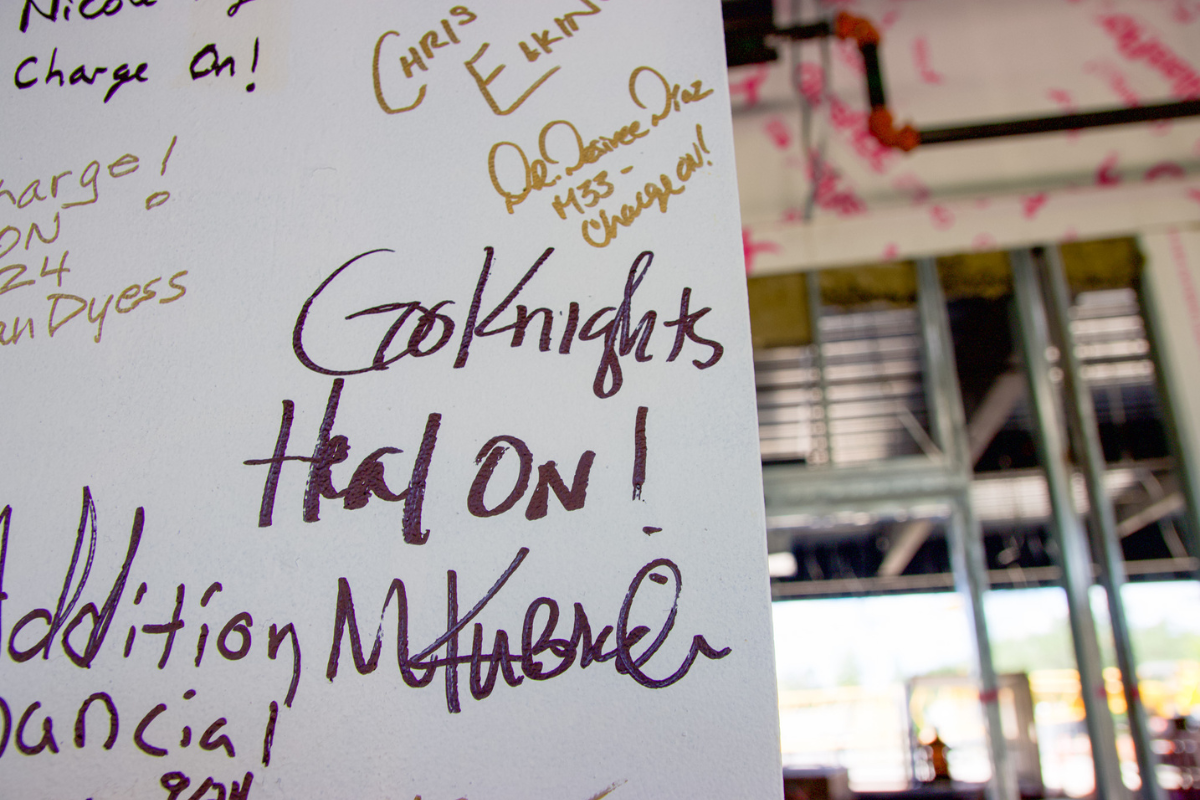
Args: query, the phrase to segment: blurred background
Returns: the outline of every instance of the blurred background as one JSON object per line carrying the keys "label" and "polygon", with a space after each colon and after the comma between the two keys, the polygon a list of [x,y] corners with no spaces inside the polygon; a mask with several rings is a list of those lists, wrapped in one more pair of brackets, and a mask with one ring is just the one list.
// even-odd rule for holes
{"label": "blurred background", "polygon": [[774,611],[782,748],[788,797],[1200,797],[1200,290],[1200,0],[723,0],[755,360]]}

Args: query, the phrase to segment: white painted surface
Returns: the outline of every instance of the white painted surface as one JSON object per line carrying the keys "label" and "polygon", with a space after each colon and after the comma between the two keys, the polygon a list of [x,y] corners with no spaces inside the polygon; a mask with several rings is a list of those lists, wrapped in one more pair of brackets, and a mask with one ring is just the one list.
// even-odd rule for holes
{"label": "white painted surface", "polygon": [[[87,20],[100,4],[64,4],[54,23],[33,12],[26,33],[18,31],[21,4],[9,4],[0,22],[5,127],[0,163],[0,228],[11,225],[1,266],[26,265],[0,297],[5,345],[0,351],[0,508],[10,508],[0,610],[0,691],[12,720],[0,762],[0,794],[25,797],[157,798],[188,781],[177,797],[210,797],[253,774],[249,797],[554,798],[779,797],[778,729],[745,287],[739,251],[734,163],[717,2],[470,2],[468,13],[423,2],[158,2]],[[389,360],[410,342],[429,355],[344,377],[330,436],[349,438],[349,460],[331,466],[332,489],[345,490],[359,464],[376,450],[390,495],[405,489],[434,414],[441,414],[416,525],[404,541],[405,504],[373,495],[319,500],[319,521],[304,521],[308,461],[282,461],[269,527],[259,526],[270,464],[279,437],[284,400],[295,404],[286,456],[312,460],[336,377],[304,367],[292,335],[304,304],[341,264],[379,248],[346,268],[313,301],[300,339],[310,360],[331,369],[365,369],[408,301],[443,314],[422,338],[413,312],[384,353]],[[643,134],[508,211],[488,172],[488,151],[506,141],[535,158],[540,130],[568,119],[590,140],[639,120]],[[449,582],[454,581],[461,620],[514,563],[515,571],[457,637],[458,671],[440,664],[426,687],[408,686],[397,666],[397,599],[384,612],[378,668],[360,676],[345,634],[334,680],[329,679],[341,578],[351,592],[367,659],[389,587],[404,581],[410,657],[447,658]],[[529,487],[509,512],[479,517],[467,502],[491,437],[517,437],[531,450]],[[481,323],[550,247],[553,252],[491,328],[513,322],[517,304],[554,312],[548,352],[539,352],[540,314],[517,349],[510,332],[474,338],[464,367],[455,369],[487,247],[495,251],[477,319]],[[633,264],[647,270],[631,302],[632,331],[648,311],[658,312],[643,362],[625,349],[619,392],[602,366],[605,336]],[[473,623],[481,624],[483,677],[500,628],[513,654],[535,649],[550,612],[540,597],[558,602],[553,650],[510,661],[517,687],[500,678],[486,699],[471,696]],[[580,603],[596,637],[618,617],[641,570],[625,628],[652,631],[628,652],[581,669],[582,645],[569,644]],[[646,210],[603,249],[584,242],[584,220],[620,211],[663,174],[682,192]],[[67,658],[63,636],[81,653],[92,625],[87,603],[104,606],[141,513],[142,536],[98,653],[85,671]],[[551,490],[543,518],[530,510],[542,464],[553,461],[568,489],[585,450],[595,452],[583,505],[569,512]],[[650,72],[636,78],[642,109],[629,94],[630,74],[644,65],[695,95],[654,127],[649,117],[666,95]],[[87,714],[85,747],[72,740],[79,705],[103,691],[120,712],[114,747],[104,750],[108,716],[98,701]],[[493,512],[520,476],[510,446],[481,500]],[[464,63],[476,56],[501,111],[548,75],[512,114],[494,115]],[[285,705],[294,659],[290,636],[269,648],[270,628],[292,623],[303,655],[294,700]],[[661,682],[682,671],[698,635],[708,646],[673,685],[654,689],[617,670],[619,662]],[[191,79],[189,64],[210,43],[235,68]],[[645,483],[633,499],[638,407],[647,407]],[[440,46],[406,79],[398,59],[433,30]],[[550,129],[551,181],[571,162],[569,129]],[[671,362],[682,295],[689,290],[695,331]],[[510,191],[523,176],[513,147],[501,147],[497,180]],[[86,486],[96,518],[82,529],[79,564],[66,583]],[[565,12],[591,12],[544,52],[530,33],[559,32]],[[103,100],[117,66],[146,62],[144,75]],[[583,206],[560,221],[551,200],[570,186]],[[78,64],[108,67],[92,84],[68,81]],[[560,353],[573,301],[581,308],[569,354]],[[227,734],[233,750],[200,748],[205,729],[222,719],[207,741]],[[268,766],[262,763],[271,702],[279,705]],[[35,648],[59,607],[59,627],[42,656]],[[174,639],[150,626],[167,624],[182,597]],[[44,83],[52,57],[68,85]],[[669,633],[652,659],[640,659],[660,630]],[[50,725],[57,751],[34,748]],[[575,658],[560,676],[540,682],[543,673]],[[219,62],[211,54],[193,63],[199,73]],[[371,75],[379,47],[379,99]]]}

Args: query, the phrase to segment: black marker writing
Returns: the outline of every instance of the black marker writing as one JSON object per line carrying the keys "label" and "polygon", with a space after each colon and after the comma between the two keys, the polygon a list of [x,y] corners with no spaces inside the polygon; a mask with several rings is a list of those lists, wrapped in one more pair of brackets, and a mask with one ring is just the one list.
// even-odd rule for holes
{"label": "black marker writing", "polygon": [[[321,364],[310,354],[309,345],[314,337],[336,338],[339,333],[310,322],[311,311],[329,285],[366,259],[379,259],[394,251],[376,248],[349,259],[332,272],[303,303],[292,331],[293,352],[307,369],[326,375],[347,376],[389,369],[406,357],[421,358],[432,356],[443,350],[459,327],[448,311],[455,302],[447,298],[433,303],[413,299],[382,303],[363,309],[335,313],[347,321],[387,314],[396,314],[371,356],[352,365]],[[593,394],[602,399],[614,396],[624,384],[624,368],[620,359],[632,353],[636,362],[649,362],[655,357],[651,350],[654,329],[660,315],[655,309],[643,312],[634,328],[634,296],[646,278],[655,255],[648,250],[640,254],[629,269],[619,305],[601,307],[585,317],[580,303],[571,300],[557,353],[571,356],[573,341],[602,340],[601,356],[593,384]],[[519,302],[540,270],[550,261],[555,250],[547,247],[496,305],[485,313],[487,288],[493,269],[495,250],[488,246],[459,337],[453,368],[465,368],[479,339],[511,332],[510,348],[521,347],[531,329],[537,330],[537,351],[551,353],[556,313],[549,307],[532,308]],[[691,311],[691,287],[681,289],[679,317],[662,323],[665,328],[676,328],[674,341],[665,362],[674,362],[689,344],[707,349],[706,358],[693,357],[692,366],[704,371],[718,363],[725,350],[720,343],[699,334],[696,327],[711,310],[710,306]]]}
{"label": "black marker writing", "polygon": [[344,379],[338,378],[333,381],[312,456],[287,455],[294,412],[294,402],[284,399],[280,426],[273,454],[270,458],[244,460],[244,464],[250,466],[269,465],[259,511],[259,527],[271,527],[279,477],[285,462],[300,462],[309,464],[309,475],[303,502],[303,518],[306,523],[320,520],[320,499],[342,499],[344,508],[354,510],[365,506],[372,496],[391,502],[404,501],[402,528],[404,539],[408,544],[424,544],[430,532],[422,529],[422,509],[430,464],[436,445],[442,415],[429,413],[408,485],[400,491],[393,491],[387,484],[382,456],[402,453],[399,448],[383,447],[376,449],[360,462],[347,486],[340,490],[334,487],[331,474],[332,467],[348,459],[351,447],[348,437],[332,434],[344,384]]}
{"label": "black marker writing", "polygon": [[[684,662],[666,677],[654,678],[643,669],[664,644],[674,627],[683,580],[679,568],[668,558],[655,559],[641,568],[629,586],[615,626],[606,625],[595,638],[582,603],[574,603],[574,623],[569,639],[554,638],[560,607],[552,598],[539,597],[528,606],[523,623],[520,650],[514,654],[509,648],[510,637],[504,629],[497,629],[491,654],[483,652],[482,625],[474,624],[471,653],[459,655],[459,637],[503,587],[530,553],[523,547],[498,579],[466,615],[458,615],[457,574],[452,570],[447,571],[447,630],[421,651],[410,656],[409,633],[409,600],[403,580],[393,579],[383,603],[381,618],[395,597],[397,617],[396,662],[402,681],[411,688],[425,687],[442,668],[448,712],[459,713],[458,668],[469,665],[470,691],[477,701],[490,695],[499,671],[509,686],[519,686],[526,677],[536,681],[547,680],[563,673],[578,660],[581,669],[616,658],[615,670],[647,688],[664,688],[684,679],[699,655],[716,660],[729,655],[731,648],[714,649],[701,634],[694,635]],[[348,633],[355,670],[365,676],[378,668],[383,639],[382,619],[369,654],[365,656],[349,581],[341,577],[339,584],[332,643],[325,676],[332,682],[337,677],[343,640]],[[643,624],[630,628],[632,605],[647,578],[658,586],[674,582],[673,604],[656,637],[638,656],[632,651],[652,630]],[[548,654],[559,661],[549,668],[541,659]],[[541,626],[536,625],[542,608],[549,616]],[[615,636],[611,651],[603,651],[608,636]],[[486,680],[481,679],[483,664],[490,666]],[[513,665],[520,664],[522,675],[517,675]],[[444,657],[433,656],[444,647]]]}

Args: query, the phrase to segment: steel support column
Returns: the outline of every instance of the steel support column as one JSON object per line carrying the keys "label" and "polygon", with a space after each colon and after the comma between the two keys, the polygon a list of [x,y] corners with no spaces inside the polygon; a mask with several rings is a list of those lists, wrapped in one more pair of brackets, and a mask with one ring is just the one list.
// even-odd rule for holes
{"label": "steel support column", "polygon": [[1061,354],[1060,362],[1063,372],[1063,386],[1067,400],[1067,417],[1072,443],[1087,485],[1093,537],[1101,566],[1100,580],[1107,594],[1117,661],[1121,672],[1131,736],[1135,747],[1144,800],[1165,800],[1165,795],[1158,782],[1145,711],[1139,695],[1136,662],[1121,593],[1126,581],[1125,565],[1112,502],[1103,483],[1106,467],[1091,392],[1082,377],[1070,325],[1070,296],[1060,251],[1054,246],[1046,250],[1043,277],[1049,326],[1052,337]]}
{"label": "steel support column", "polygon": [[1108,705],[1094,620],[1089,601],[1089,591],[1092,581],[1091,556],[1087,537],[1074,507],[1071,491],[1071,473],[1058,396],[1051,374],[1056,369],[1049,356],[1051,347],[1045,310],[1038,287],[1032,256],[1027,249],[1010,252],[1020,338],[1029,385],[1032,417],[1035,422],[1037,443],[1050,497],[1052,513],[1051,535],[1056,544],[1067,598],[1072,634],[1094,763],[1097,798],[1116,800],[1129,796],[1120,776],[1113,721]]}
{"label": "steel support column", "polygon": [[[1009,758],[998,705],[999,691],[983,604],[983,592],[989,586],[981,526],[974,513],[969,489],[954,493],[949,531],[951,558],[956,589],[967,602],[977,655],[976,667],[981,686],[980,696],[987,726],[993,776],[989,790],[993,800],[1017,800],[1018,789]],[[964,475],[964,485],[969,486],[972,465],[969,455],[965,418],[957,376],[948,315],[935,264],[932,259],[923,259],[918,262],[918,300],[925,352],[926,384],[933,437],[947,462],[947,470]]]}
{"label": "steel support column", "polygon": [[820,272],[810,270],[806,275],[807,302],[810,328],[811,345],[813,350],[813,363],[817,372],[821,414],[821,429],[812,424],[813,440],[813,450],[821,450],[817,443],[823,438],[826,462],[812,466],[834,467],[834,450],[827,377],[822,334],[820,325],[821,311]]}
{"label": "steel support column", "polygon": [[[1178,417],[1185,404],[1184,395],[1165,356],[1164,345],[1170,338],[1155,295],[1157,278],[1152,270],[1143,270],[1139,297],[1139,303],[1153,355],[1160,400],[1163,410],[1163,419],[1172,453],[1180,479],[1180,487],[1186,502],[1184,517],[1189,555],[1200,558],[1200,460],[1186,425],[1181,428]],[[1192,576],[1200,580],[1200,570]]]}

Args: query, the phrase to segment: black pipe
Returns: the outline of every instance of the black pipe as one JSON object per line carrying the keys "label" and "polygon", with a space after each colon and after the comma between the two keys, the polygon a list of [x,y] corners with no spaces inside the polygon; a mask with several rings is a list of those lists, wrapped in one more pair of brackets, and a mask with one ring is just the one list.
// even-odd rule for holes
{"label": "black pipe", "polygon": [[1122,124],[1144,122],[1194,116],[1200,116],[1200,99],[1177,102],[1027,119],[999,121],[960,126],[919,130],[921,146],[962,141],[1030,134],[1065,131]]}
{"label": "black pipe", "polygon": [[773,35],[783,36],[795,40],[804,40],[827,37],[833,34],[832,25],[827,21],[818,21],[820,22],[799,25],[773,30]]}
{"label": "black pipe", "polygon": [[878,45],[874,43],[863,43],[860,47],[860,51],[863,58],[865,69],[869,103],[872,108],[886,106],[886,99],[878,54]]}
{"label": "black pipe", "polygon": [[[919,145],[929,145],[1012,136],[1066,131],[1106,126],[1200,116],[1200,99],[1045,117],[987,122],[960,126],[925,129],[919,131]],[[764,18],[750,25],[726,19],[726,47],[729,66],[772,60],[778,55],[765,46],[765,37],[772,35],[798,40],[821,38],[834,35],[833,25],[827,20],[775,29],[763,25]],[[864,63],[869,104],[874,109],[887,107],[886,95],[876,42],[860,42],[859,47]],[[766,53],[745,54],[741,52],[748,43]]]}

